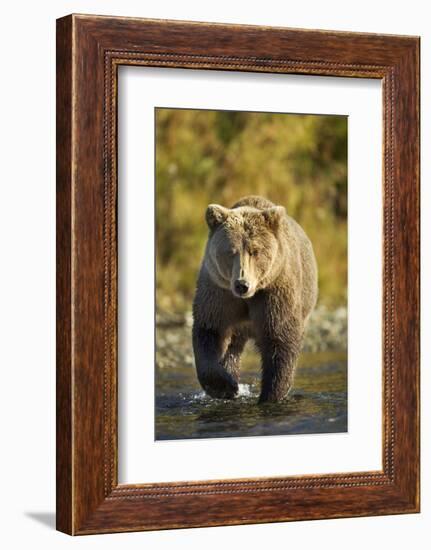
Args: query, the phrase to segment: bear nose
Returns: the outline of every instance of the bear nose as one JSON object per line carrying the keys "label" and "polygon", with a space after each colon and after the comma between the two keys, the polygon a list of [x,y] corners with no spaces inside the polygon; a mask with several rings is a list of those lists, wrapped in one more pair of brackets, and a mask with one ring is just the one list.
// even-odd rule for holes
{"label": "bear nose", "polygon": [[237,279],[239,280],[236,280],[234,285],[235,287],[235,291],[240,295],[242,295],[246,294],[250,287],[249,284],[246,280],[242,279]]}

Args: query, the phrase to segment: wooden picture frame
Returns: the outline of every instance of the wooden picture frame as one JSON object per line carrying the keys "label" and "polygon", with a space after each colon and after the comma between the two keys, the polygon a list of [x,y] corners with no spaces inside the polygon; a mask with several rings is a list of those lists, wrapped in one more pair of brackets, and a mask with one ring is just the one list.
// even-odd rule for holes
{"label": "wooden picture frame", "polygon": [[[57,20],[57,529],[69,534],[82,534],[406,513],[419,512],[419,38],[415,37],[108,17],[72,15]],[[119,485],[117,475],[117,247],[116,235],[117,67],[125,65],[352,77],[381,79],[383,84],[384,141],[383,178],[384,213],[383,290],[383,467],[381,471],[200,482]]]}

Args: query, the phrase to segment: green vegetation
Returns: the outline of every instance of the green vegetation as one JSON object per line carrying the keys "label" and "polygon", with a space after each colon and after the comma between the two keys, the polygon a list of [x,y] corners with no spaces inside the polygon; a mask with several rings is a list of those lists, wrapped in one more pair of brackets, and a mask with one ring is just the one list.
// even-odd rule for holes
{"label": "green vegetation", "polygon": [[346,305],[347,293],[347,118],[339,116],[307,115],[168,109],[156,109],[156,232],[157,308],[173,312],[190,310],[194,292],[196,279],[207,235],[204,213],[209,202],[230,206],[241,197],[252,194],[262,195],[275,203],[285,206],[288,213],[302,225],[312,241],[319,266],[319,303],[332,307]]}

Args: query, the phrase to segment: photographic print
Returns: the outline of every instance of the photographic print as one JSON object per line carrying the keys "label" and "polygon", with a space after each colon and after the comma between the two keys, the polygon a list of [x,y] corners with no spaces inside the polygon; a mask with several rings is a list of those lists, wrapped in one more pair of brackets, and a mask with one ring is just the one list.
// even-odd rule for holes
{"label": "photographic print", "polygon": [[155,440],[347,432],[347,116],[156,108],[156,393]]}

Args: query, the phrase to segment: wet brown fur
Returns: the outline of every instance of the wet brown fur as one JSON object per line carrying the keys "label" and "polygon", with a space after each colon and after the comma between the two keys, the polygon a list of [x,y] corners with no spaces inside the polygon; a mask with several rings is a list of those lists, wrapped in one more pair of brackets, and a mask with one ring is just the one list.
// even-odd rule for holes
{"label": "wet brown fur", "polygon": [[[251,196],[242,199],[230,209],[210,204],[206,213],[209,235],[204,257],[199,274],[193,308],[193,344],[198,378],[204,390],[212,397],[233,398],[238,392],[240,357],[247,339],[254,338],[262,359],[262,377],[260,402],[279,401],[286,397],[291,387],[307,321],[317,301],[317,267],[311,243],[302,228],[280,207],[261,197]],[[250,286],[249,295],[242,297],[235,295],[235,281],[239,278],[246,280]]]}

